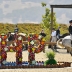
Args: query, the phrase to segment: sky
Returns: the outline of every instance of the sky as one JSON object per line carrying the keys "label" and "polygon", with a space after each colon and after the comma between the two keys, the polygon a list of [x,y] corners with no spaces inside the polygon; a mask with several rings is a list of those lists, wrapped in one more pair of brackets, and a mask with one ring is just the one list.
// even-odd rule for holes
{"label": "sky", "polygon": [[[45,7],[44,9],[41,5],[41,2],[45,2],[46,3],[48,8],[50,9],[50,5],[53,4],[72,4],[72,0],[0,0],[0,22],[5,23],[14,23],[12,24],[21,23],[40,23],[42,20],[42,16],[45,12]],[[56,8],[57,9],[54,9],[55,14],[56,12],[56,19],[58,23],[63,23],[67,24],[70,22],[68,21],[72,19],[72,9]]]}

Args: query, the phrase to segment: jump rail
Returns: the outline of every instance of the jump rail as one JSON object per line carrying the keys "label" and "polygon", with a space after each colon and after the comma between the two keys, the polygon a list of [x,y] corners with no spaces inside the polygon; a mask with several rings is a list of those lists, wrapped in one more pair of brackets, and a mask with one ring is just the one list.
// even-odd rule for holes
{"label": "jump rail", "polygon": [[[53,45],[57,45],[56,44],[55,42],[45,42],[45,44]],[[28,44],[28,41],[23,41],[22,44]],[[11,43],[9,41],[6,43]],[[38,44],[36,41],[35,44]],[[14,43],[13,41],[12,43]]]}

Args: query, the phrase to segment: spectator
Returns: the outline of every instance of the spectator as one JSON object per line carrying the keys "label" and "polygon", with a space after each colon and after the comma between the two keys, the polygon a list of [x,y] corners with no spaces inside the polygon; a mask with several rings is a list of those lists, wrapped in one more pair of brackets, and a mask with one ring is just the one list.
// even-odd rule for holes
{"label": "spectator", "polygon": [[12,41],[12,37],[13,38],[10,31],[9,33],[8,31],[8,40],[11,41]]}
{"label": "spectator", "polygon": [[17,26],[17,24],[14,30],[14,34],[15,33],[17,32],[17,34],[19,30]]}
{"label": "spectator", "polygon": [[18,37],[18,32],[19,30],[16,24],[14,31],[15,35],[14,33],[14,39],[15,41]]}
{"label": "spectator", "polygon": [[[57,38],[56,37],[56,32],[54,28],[52,30],[51,38],[51,42],[56,42]],[[57,51],[56,46],[55,44],[54,48],[57,53]]]}
{"label": "spectator", "polygon": [[46,35],[43,29],[42,30],[40,34],[41,35],[45,37]]}
{"label": "spectator", "polygon": [[56,33],[57,41],[60,37],[60,28],[62,27],[58,27],[58,30],[56,30]]}
{"label": "spectator", "polygon": [[[46,35],[43,29],[42,30],[40,34],[40,36],[41,34],[44,38]],[[43,53],[45,53],[45,47],[43,50]]]}
{"label": "spectator", "polygon": [[57,38],[56,40],[56,32],[54,28],[52,30],[51,38],[52,36],[51,42],[56,42]]}

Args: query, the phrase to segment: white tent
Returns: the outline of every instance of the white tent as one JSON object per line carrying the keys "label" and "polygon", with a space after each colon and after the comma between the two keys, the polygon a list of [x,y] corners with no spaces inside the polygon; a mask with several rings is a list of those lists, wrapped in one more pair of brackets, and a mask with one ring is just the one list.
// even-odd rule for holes
{"label": "white tent", "polygon": [[[24,33],[18,33],[18,35],[26,36],[26,34]],[[16,33],[11,33],[13,35]]]}
{"label": "white tent", "polygon": [[24,33],[19,33],[19,35],[26,36],[26,34]]}
{"label": "white tent", "polygon": [[16,33],[11,33],[13,35]]}

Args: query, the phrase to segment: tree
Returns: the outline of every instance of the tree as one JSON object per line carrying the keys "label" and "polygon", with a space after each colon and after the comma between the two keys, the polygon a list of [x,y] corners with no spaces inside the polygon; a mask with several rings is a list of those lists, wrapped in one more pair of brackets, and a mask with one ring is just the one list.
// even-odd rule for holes
{"label": "tree", "polygon": [[46,3],[42,2],[41,5],[42,3],[42,7],[46,6]]}
{"label": "tree", "polygon": [[[46,14],[42,15],[42,23],[41,23],[44,28],[46,28],[50,29],[51,27],[51,12],[48,7],[47,9],[46,6],[47,4],[43,2],[41,3],[42,7],[45,7],[45,13]],[[58,25],[56,21],[56,17],[54,12],[53,14],[53,27],[56,28],[58,27]]]}

